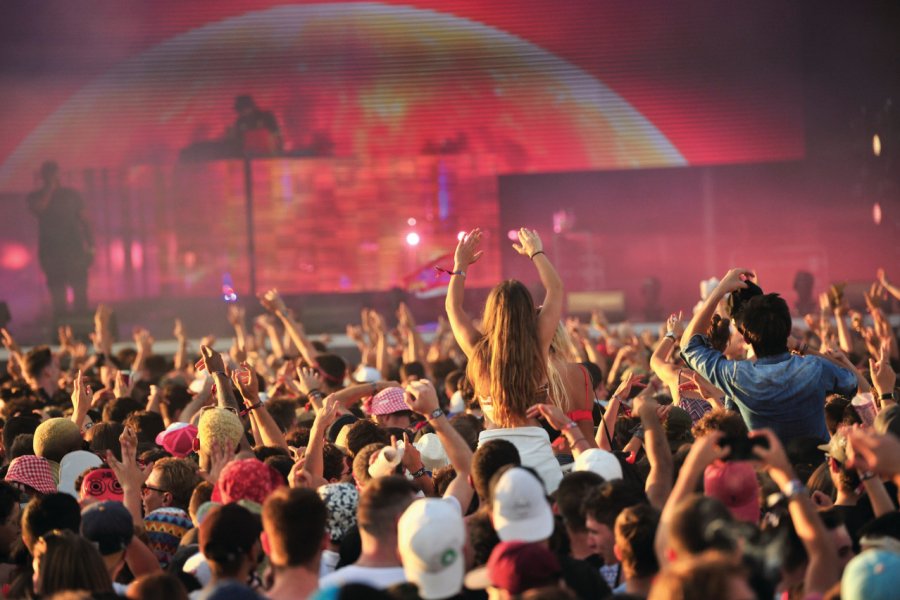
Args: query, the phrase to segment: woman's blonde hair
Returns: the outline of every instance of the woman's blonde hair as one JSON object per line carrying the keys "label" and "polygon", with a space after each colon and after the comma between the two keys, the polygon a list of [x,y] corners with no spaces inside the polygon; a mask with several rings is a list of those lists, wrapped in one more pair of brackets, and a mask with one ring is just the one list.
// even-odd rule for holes
{"label": "woman's blonde hair", "polygon": [[467,368],[467,373],[479,394],[489,393],[493,406],[493,422],[502,427],[514,426],[516,419],[524,419],[527,408],[532,405],[546,375],[546,361],[540,348],[537,330],[537,314],[531,294],[523,284],[515,280],[507,280],[494,287],[487,298],[482,324],[484,334],[476,344]]}
{"label": "woman's blonde hair", "polygon": [[546,368],[548,385],[548,391],[551,402],[567,413],[571,412],[572,406],[560,368],[568,362],[567,354],[572,345],[570,337],[563,323],[559,322],[551,342]]}

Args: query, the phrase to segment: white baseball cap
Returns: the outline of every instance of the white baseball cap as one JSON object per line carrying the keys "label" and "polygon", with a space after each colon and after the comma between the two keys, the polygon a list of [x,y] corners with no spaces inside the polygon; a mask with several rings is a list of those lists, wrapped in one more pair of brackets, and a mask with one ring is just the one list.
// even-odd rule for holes
{"label": "white baseball cap", "polygon": [[518,467],[513,467],[504,472],[497,482],[493,492],[492,520],[500,541],[514,541],[535,542],[549,538],[554,528],[554,520],[551,507],[545,495],[545,489],[538,477],[528,470]]}
{"label": "white baseball cap", "polygon": [[458,503],[436,498],[424,498],[415,501],[408,507],[398,522],[398,545],[404,572],[408,581],[417,585],[420,597],[424,600],[434,600],[448,598],[459,594],[462,588],[465,571],[463,550],[466,538],[465,527]]}
{"label": "white baseball cap", "polygon": [[623,478],[623,473],[621,464],[614,454],[605,450],[597,448],[589,448],[581,453],[575,460],[574,464],[573,471],[591,471],[601,476],[606,481],[610,481]]}
{"label": "white baseball cap", "polygon": [[102,466],[103,462],[96,454],[87,451],[77,450],[64,455],[60,463],[58,491],[66,493],[79,500],[79,490],[75,488],[75,482],[80,475],[90,468]]}
{"label": "white baseball cap", "polygon": [[423,464],[429,471],[434,471],[450,464],[448,457],[442,443],[436,434],[432,433],[427,433],[423,435],[413,444],[420,453]]}

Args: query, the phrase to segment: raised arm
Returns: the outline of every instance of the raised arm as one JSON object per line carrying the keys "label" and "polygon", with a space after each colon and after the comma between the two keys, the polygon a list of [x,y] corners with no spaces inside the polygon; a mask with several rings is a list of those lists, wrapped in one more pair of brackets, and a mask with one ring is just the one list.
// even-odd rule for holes
{"label": "raised arm", "polygon": [[518,232],[518,243],[514,243],[513,247],[518,253],[529,257],[537,269],[541,282],[545,289],[545,295],[538,319],[538,334],[544,353],[548,351],[562,313],[563,301],[563,282],[544,251],[542,242],[536,230],[521,228]]}
{"label": "raised arm", "polygon": [[311,365],[315,364],[318,352],[307,338],[301,324],[295,321],[285,305],[277,290],[273,288],[267,291],[260,297],[260,301],[264,308],[271,312],[281,320],[290,338],[297,347],[304,359]]}
{"label": "raised arm", "polygon": [[474,264],[484,253],[478,249],[482,234],[480,229],[476,228],[468,233],[459,240],[454,256],[454,263],[445,304],[446,310],[452,331],[457,342],[467,357],[471,357],[475,345],[481,336],[463,307],[465,279],[470,265]]}
{"label": "raised arm", "polygon": [[674,469],[672,455],[662,424],[662,419],[672,407],[662,407],[652,398],[643,398],[643,393],[635,399],[634,408],[641,420],[645,436],[644,445],[646,451],[650,469],[645,485],[645,490],[651,505],[658,509],[662,510],[672,490]]}
{"label": "raised arm", "polygon": [[684,327],[681,321],[681,313],[673,314],[668,317],[666,324],[666,333],[657,345],[650,359],[651,368],[664,384],[670,388],[678,386],[678,369],[669,362],[669,357],[683,335]]}
{"label": "raised arm", "polygon": [[615,435],[615,425],[622,400],[626,399],[630,393],[631,387],[639,382],[639,376],[625,376],[619,386],[611,397],[602,418],[596,434],[595,441],[599,448],[609,451],[613,451],[610,441]]}
{"label": "raised arm", "polygon": [[287,450],[288,446],[283,433],[267,410],[265,404],[261,402],[259,395],[259,384],[258,375],[251,369],[247,363],[244,363],[232,373],[232,381],[239,390],[251,419],[255,424],[262,442],[265,446],[275,446]]}
{"label": "raised arm", "polygon": [[309,435],[309,441],[305,453],[305,460],[303,466],[303,470],[307,471],[316,478],[324,478],[324,455],[325,437],[328,429],[335,421],[338,415],[339,403],[333,394],[324,399],[323,408],[317,413]]}
{"label": "raised arm", "polygon": [[797,478],[784,450],[776,435],[771,430],[765,429],[751,432],[751,437],[762,437],[768,441],[768,448],[756,446],[753,451],[768,467],[769,474],[788,499],[789,512],[797,534],[805,548],[809,559],[804,582],[804,594],[809,595],[824,594],[831,586],[839,580],[841,572],[836,549],[805,487]]}
{"label": "raised arm", "polygon": [[469,482],[473,453],[462,437],[451,424],[444,413],[440,410],[437,395],[433,385],[427,379],[411,382],[406,388],[405,400],[410,409],[426,418],[440,440],[457,475],[447,488],[444,497],[454,496],[459,502],[464,513],[469,505],[473,496],[474,490]]}
{"label": "raised arm", "polygon": [[890,295],[899,300],[900,300],[900,288],[889,283],[884,268],[878,268],[876,275],[878,281],[881,285]]}
{"label": "raised arm", "polygon": [[686,347],[691,338],[699,334],[704,334],[708,330],[713,316],[721,299],[727,294],[747,287],[745,279],[755,276],[752,272],[746,269],[738,268],[732,268],[708,296],[703,303],[700,310],[696,312],[683,334],[681,340],[681,347]]}
{"label": "raised arm", "polygon": [[694,442],[680,470],[676,480],[662,510],[660,521],[655,538],[654,545],[658,559],[662,565],[667,563],[668,535],[676,508],[680,503],[694,493],[700,482],[706,467],[717,459],[721,459],[726,457],[730,449],[719,446],[719,441],[725,434],[720,431],[713,431]]}
{"label": "raised arm", "polygon": [[174,359],[174,366],[175,370],[182,371],[187,367],[187,336],[182,322],[180,318],[176,318],[173,333],[177,343],[177,347]]}

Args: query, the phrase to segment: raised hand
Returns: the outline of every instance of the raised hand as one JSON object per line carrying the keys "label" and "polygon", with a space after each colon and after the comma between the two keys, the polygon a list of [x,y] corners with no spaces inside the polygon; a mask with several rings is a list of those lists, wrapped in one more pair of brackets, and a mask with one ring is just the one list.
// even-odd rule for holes
{"label": "raised hand", "polygon": [[[403,443],[404,443],[401,463],[405,469],[413,474],[424,466],[422,461],[420,452],[409,439],[408,433],[404,432],[403,437]],[[391,445],[396,449],[398,444],[395,436],[391,436]]]}
{"label": "raised hand", "polygon": [[551,427],[558,431],[562,431],[572,420],[563,412],[561,408],[555,405],[547,403],[542,403],[533,405],[526,410],[526,417],[537,419],[543,417]]}
{"label": "raised hand", "polygon": [[676,340],[680,340],[684,331],[684,325],[682,321],[683,317],[682,311],[676,314],[674,313],[669,316],[666,322],[666,328],[667,332],[671,332],[676,336]]}
{"label": "raised hand", "polygon": [[152,346],[154,342],[154,339],[146,328],[136,327],[133,332],[133,338],[139,352],[144,354],[144,356],[148,356],[152,351]]}
{"label": "raised hand", "polygon": [[17,343],[13,337],[8,330],[4,328],[0,328],[0,338],[2,341],[3,346],[7,348],[11,353],[21,353],[20,349]]}
{"label": "raised hand", "polygon": [[480,228],[476,228],[466,234],[459,241],[454,254],[454,270],[464,270],[470,265],[478,261],[484,252],[478,249],[482,235]]}
{"label": "raised hand", "polygon": [[116,398],[129,397],[130,398],[134,383],[134,378],[130,376],[126,377],[122,371],[117,371],[115,375],[115,381],[113,391]]}
{"label": "raised hand", "polygon": [[246,362],[242,362],[239,367],[232,372],[232,380],[239,391],[244,401],[245,405],[252,406],[259,401],[259,382],[255,372],[249,366]]}
{"label": "raised hand", "polygon": [[439,408],[439,404],[436,392],[434,386],[427,380],[418,380],[410,383],[405,389],[404,400],[411,410],[421,415],[428,417]]}
{"label": "raised hand", "polygon": [[245,311],[244,307],[234,304],[228,304],[226,316],[229,323],[234,327],[243,326],[245,318]]}
{"label": "raised hand", "polygon": [[896,375],[891,366],[889,358],[889,342],[887,343],[882,343],[880,347],[880,355],[877,361],[870,357],[869,364],[871,378],[874,386],[880,395],[893,392],[896,382]]}
{"label": "raised hand", "polygon": [[217,372],[225,373],[225,365],[221,355],[210,347],[205,345],[201,345],[201,355],[204,367],[210,375]]}
{"label": "raised hand", "polygon": [[312,390],[320,390],[323,385],[323,381],[317,370],[313,368],[301,366],[297,368],[296,372],[298,377],[298,382],[300,390],[304,395],[308,395]]}
{"label": "raised hand", "polygon": [[621,400],[626,400],[630,393],[633,386],[637,385],[641,385],[642,376],[628,374],[627,376],[623,377],[618,387],[612,396],[617,397]]}
{"label": "raised hand", "polygon": [[152,470],[153,464],[147,465],[143,469],[138,465],[136,456],[137,448],[137,437],[133,429],[127,426],[119,437],[122,460],[118,461],[112,451],[107,450],[106,460],[124,490],[140,490]]}
{"label": "raised hand", "polygon": [[531,230],[523,227],[518,230],[517,234],[519,242],[513,244],[513,248],[521,255],[532,257],[537,253],[543,251],[543,247],[542,242],[536,230]]}
{"label": "raised hand", "polygon": [[770,474],[780,487],[784,485],[794,478],[794,471],[789,459],[780,441],[771,429],[760,429],[749,432],[749,438],[762,438],[766,440],[768,447],[758,446],[753,446],[753,452],[768,468]]}
{"label": "raised hand", "polygon": [[73,391],[71,397],[73,408],[73,414],[76,424],[82,427],[84,418],[90,408],[93,397],[93,393],[90,386],[85,379],[81,370],[79,370],[73,382]]}
{"label": "raised hand", "polygon": [[176,340],[180,342],[186,339],[186,333],[181,319],[176,317],[174,327],[173,334]]}
{"label": "raised hand", "polygon": [[321,426],[322,430],[325,431],[337,420],[341,404],[338,397],[333,394],[331,394],[324,398],[322,408],[316,416],[316,423]]}
{"label": "raised hand", "polygon": [[277,289],[273,288],[263,293],[259,298],[260,302],[265,309],[277,315],[287,315],[287,308]]}
{"label": "raised hand", "polygon": [[878,434],[873,431],[860,428],[853,428],[846,431],[847,439],[848,466],[852,467],[861,472],[871,471],[883,476],[895,477],[900,474],[900,438],[889,433],[883,434]]}
{"label": "raised hand", "polygon": [[748,287],[745,280],[755,278],[755,274],[750,270],[742,268],[731,268],[718,284],[717,288],[722,294],[729,293]]}
{"label": "raised hand", "polygon": [[886,276],[886,272],[885,272],[884,268],[878,268],[876,272],[876,278],[878,282],[881,286],[886,288],[890,285]]}

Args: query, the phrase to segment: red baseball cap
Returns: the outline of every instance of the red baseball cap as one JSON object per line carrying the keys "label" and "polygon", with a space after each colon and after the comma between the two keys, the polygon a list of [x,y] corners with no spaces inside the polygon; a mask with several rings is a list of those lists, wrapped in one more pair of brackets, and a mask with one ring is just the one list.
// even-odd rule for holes
{"label": "red baseball cap", "polygon": [[715,498],[727,506],[732,515],[738,520],[758,524],[760,515],[759,497],[760,489],[755,470],[749,461],[715,462],[706,468],[704,474],[704,495]]}
{"label": "red baseball cap", "polygon": [[465,578],[465,587],[472,590],[485,589],[489,586],[502,589],[512,594],[519,594],[531,589],[552,585],[558,581],[562,572],[558,558],[541,542],[502,542],[495,546],[486,565],[469,572]]}

